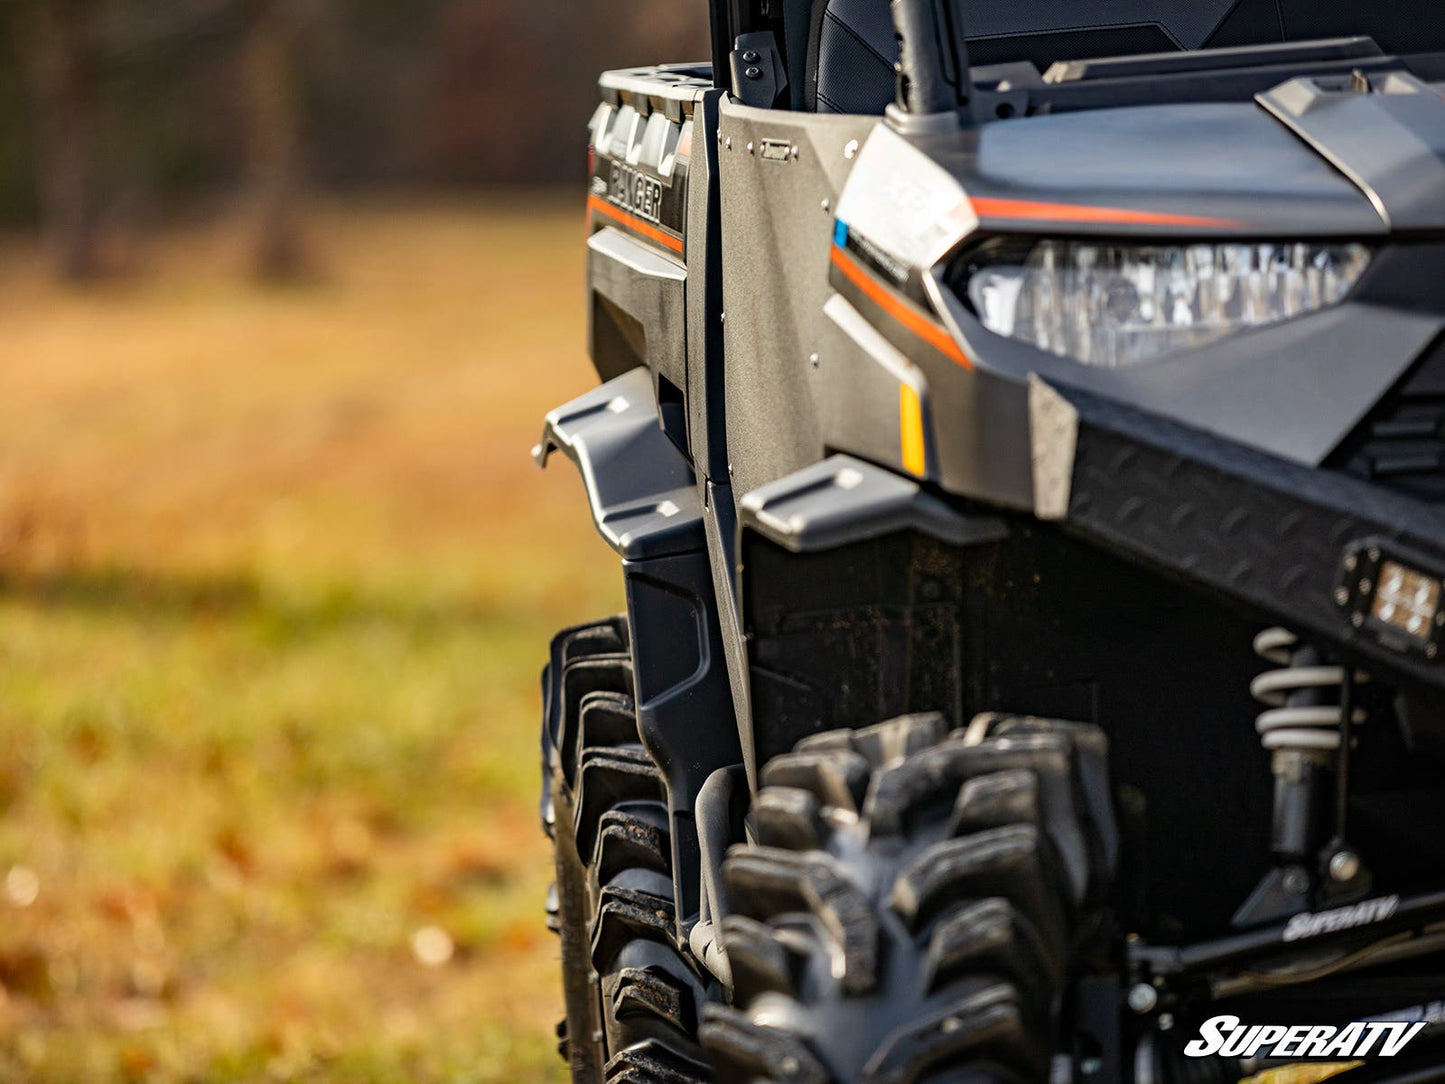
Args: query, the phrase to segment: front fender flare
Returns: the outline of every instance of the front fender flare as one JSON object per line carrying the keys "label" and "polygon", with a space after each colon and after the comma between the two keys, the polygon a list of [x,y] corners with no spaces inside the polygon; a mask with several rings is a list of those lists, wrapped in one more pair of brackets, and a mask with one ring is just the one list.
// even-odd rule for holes
{"label": "front fender flare", "polygon": [[650,371],[640,366],[559,407],[547,414],[542,439],[532,452],[539,465],[544,466],[552,450],[561,450],[575,463],[581,474],[594,523],[602,538],[625,560],[640,560],[706,549],[702,509],[692,467],[663,431]]}

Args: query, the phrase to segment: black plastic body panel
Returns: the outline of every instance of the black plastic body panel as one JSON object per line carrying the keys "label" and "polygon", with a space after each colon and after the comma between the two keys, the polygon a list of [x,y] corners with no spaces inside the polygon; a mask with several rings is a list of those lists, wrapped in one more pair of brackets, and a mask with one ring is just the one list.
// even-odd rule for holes
{"label": "black plastic body panel", "polygon": [[695,146],[690,174],[689,221],[692,225],[687,258],[689,288],[687,292],[687,411],[692,459],[700,476],[720,483],[727,480],[726,400],[724,391],[722,234],[720,221],[718,117],[723,92],[714,90],[699,98],[694,117]]}
{"label": "black plastic body panel", "polygon": [[700,908],[701,872],[694,808],[701,789],[713,771],[740,763],[741,753],[708,558],[704,545],[683,554],[623,563],[639,729],[644,744],[667,780],[675,894],[680,940]]}
{"label": "black plastic body panel", "polygon": [[[1258,666],[1249,649],[1249,620],[1141,569],[1017,518],[1004,540],[957,548],[916,533],[894,533],[822,551],[793,553],[750,531],[742,535],[756,754],[763,761],[815,730],[860,726],[913,710],[942,710],[957,724],[979,711],[1000,710],[1098,722],[1111,731],[1115,780],[1123,788],[1135,898],[1128,900],[1131,929],[1218,932],[1267,864],[1270,781],[1267,756],[1253,739],[1248,683]],[[1227,855],[1216,844],[1216,825],[1227,819],[1234,826]]]}

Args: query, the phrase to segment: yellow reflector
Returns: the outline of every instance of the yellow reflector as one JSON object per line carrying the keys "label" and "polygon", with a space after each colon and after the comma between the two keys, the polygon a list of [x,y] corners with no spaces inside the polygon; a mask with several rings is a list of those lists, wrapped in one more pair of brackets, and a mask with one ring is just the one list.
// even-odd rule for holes
{"label": "yellow reflector", "polygon": [[900,387],[900,426],[902,462],[905,469],[918,476],[924,476],[927,471],[926,446],[921,402],[917,390],[904,382]]}

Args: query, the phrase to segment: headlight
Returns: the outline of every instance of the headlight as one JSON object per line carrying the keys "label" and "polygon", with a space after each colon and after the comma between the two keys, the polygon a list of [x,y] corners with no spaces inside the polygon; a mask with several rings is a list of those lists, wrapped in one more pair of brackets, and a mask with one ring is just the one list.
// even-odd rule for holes
{"label": "headlight", "polygon": [[1236,331],[1278,322],[1339,303],[1369,264],[1370,251],[1362,244],[1193,244],[1174,246],[1132,246],[1047,240],[1038,242],[999,242],[970,254],[957,269],[960,288],[987,329],[1085,364],[1113,368],[1151,361],[1175,350],[1203,345]]}

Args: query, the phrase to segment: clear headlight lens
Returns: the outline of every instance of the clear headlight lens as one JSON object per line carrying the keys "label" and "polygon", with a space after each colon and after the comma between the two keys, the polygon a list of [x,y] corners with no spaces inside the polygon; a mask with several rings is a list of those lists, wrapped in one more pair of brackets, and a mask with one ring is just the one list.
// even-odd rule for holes
{"label": "clear headlight lens", "polygon": [[1089,365],[1114,368],[1150,361],[1176,350],[1203,345],[1239,330],[1275,323],[1335,304],[1343,299],[1369,264],[1370,251],[1358,243],[1320,244],[1194,244],[1174,246],[1131,246],[1048,240],[1031,244],[1006,242],[972,254],[959,269],[968,301],[987,329]]}

